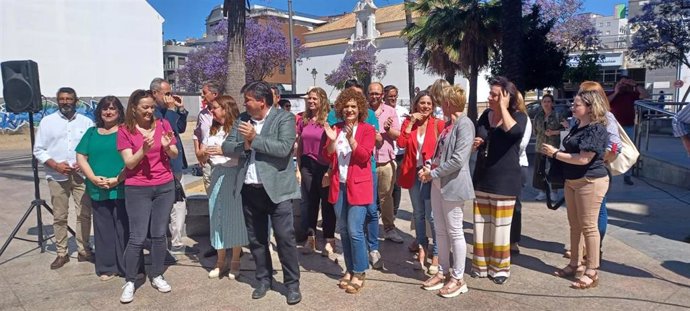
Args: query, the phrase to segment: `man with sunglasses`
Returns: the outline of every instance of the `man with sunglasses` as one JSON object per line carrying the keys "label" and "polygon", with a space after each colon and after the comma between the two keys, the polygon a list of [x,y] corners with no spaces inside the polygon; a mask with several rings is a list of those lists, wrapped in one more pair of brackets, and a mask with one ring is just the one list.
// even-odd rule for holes
{"label": "man with sunglasses", "polygon": [[[150,90],[156,102],[157,106],[153,113],[155,117],[161,119],[166,119],[171,126],[177,142],[176,146],[179,152],[179,156],[175,159],[171,159],[171,167],[173,171],[175,179],[180,183],[183,173],[183,169],[187,168],[187,162],[184,151],[182,141],[179,134],[184,133],[186,129],[188,112],[185,108],[181,97],[172,94],[172,89],[170,83],[161,78],[154,78],[150,84]],[[197,250],[185,246],[182,240],[182,233],[184,229],[186,214],[186,206],[183,202],[176,202],[172,210],[170,220],[171,242],[171,252],[173,255],[198,253]]]}

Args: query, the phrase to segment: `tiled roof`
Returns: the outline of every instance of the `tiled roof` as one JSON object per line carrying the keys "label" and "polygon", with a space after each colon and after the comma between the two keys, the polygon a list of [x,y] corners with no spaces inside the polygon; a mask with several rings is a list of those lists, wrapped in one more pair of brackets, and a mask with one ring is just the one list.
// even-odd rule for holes
{"label": "tiled roof", "polygon": [[[376,23],[378,24],[403,20],[405,19],[404,3],[394,5],[378,8],[375,13]],[[322,33],[337,30],[355,28],[356,13],[348,13],[339,19],[319,27],[306,34],[311,34]],[[413,13],[413,19],[419,16],[417,13]]]}
{"label": "tiled roof", "polygon": [[308,42],[303,45],[306,48],[310,48],[326,46],[332,45],[343,44],[347,44],[349,40],[349,38],[336,38],[338,39],[325,40],[313,42]]}

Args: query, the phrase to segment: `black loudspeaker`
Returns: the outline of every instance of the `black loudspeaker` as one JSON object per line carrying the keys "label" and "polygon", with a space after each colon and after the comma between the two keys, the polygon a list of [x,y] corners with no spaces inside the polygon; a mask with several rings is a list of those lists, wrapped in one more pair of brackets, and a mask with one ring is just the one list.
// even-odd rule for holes
{"label": "black loudspeaker", "polygon": [[2,72],[3,94],[6,111],[16,113],[30,112],[34,113],[42,110],[42,102],[37,63],[31,60],[23,60],[19,61],[8,61],[0,63],[0,67]]}

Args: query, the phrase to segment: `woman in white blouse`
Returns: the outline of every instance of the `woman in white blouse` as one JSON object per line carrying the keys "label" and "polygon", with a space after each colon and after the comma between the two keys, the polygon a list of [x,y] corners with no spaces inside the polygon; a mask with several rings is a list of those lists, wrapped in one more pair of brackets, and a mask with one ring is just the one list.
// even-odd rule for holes
{"label": "woman in white blouse", "polygon": [[[218,251],[217,262],[214,269],[209,272],[209,278],[217,278],[225,275],[233,280],[239,272],[241,247],[249,243],[242,208],[240,191],[244,177],[238,178],[240,170],[239,155],[224,155],[221,148],[222,143],[233,129],[233,125],[239,116],[239,112],[236,101],[230,96],[225,95],[219,97],[209,105],[213,116],[213,120],[210,130],[210,134],[202,143],[202,148],[207,156],[212,169],[209,199],[210,238],[211,245]],[[232,248],[232,257],[229,269],[226,264],[226,252],[227,248]]]}

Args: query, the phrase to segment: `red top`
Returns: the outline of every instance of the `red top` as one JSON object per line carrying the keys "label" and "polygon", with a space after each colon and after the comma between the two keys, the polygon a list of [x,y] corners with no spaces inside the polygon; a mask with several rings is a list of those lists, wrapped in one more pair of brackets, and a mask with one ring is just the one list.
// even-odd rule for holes
{"label": "red top", "polygon": [[635,91],[618,93],[610,103],[611,111],[614,115],[621,126],[633,126],[635,121],[635,113],[634,102],[640,98],[640,94],[636,89]]}
{"label": "red top", "polygon": [[[348,167],[346,185],[347,202],[351,205],[368,205],[372,203],[374,195],[373,190],[373,177],[371,165],[371,159],[375,144],[375,128],[367,123],[359,122],[355,134],[355,139],[357,142],[357,148],[353,150]],[[329,155],[327,149],[331,142],[329,138],[323,150],[324,158],[328,159],[331,164],[332,170],[330,177],[331,181],[328,201],[334,205],[337,201],[340,189],[338,157],[336,151]],[[336,124],[336,133],[339,135],[344,125],[344,121]]]}
{"label": "red top", "polygon": [[[155,186],[164,184],[173,180],[173,175],[170,164],[170,159],[161,145],[161,138],[164,131],[168,132],[172,131],[170,125],[166,119],[159,119],[155,121],[154,137],[153,135],[154,144],[135,168],[131,170],[125,167],[126,178],[125,183],[126,186]],[[137,130],[134,135],[124,126],[120,126],[117,135],[117,150],[131,149],[132,153],[136,153],[143,145],[144,136]],[[173,135],[170,145],[173,146],[177,143]]]}
{"label": "red top", "polygon": [[[402,162],[400,175],[398,178],[398,184],[403,188],[410,189],[417,178],[417,151],[419,146],[417,138],[417,134],[418,124],[414,124],[409,134],[404,132],[410,121],[408,117],[403,123],[401,129],[401,133],[397,140],[398,147],[405,148],[405,153]],[[431,159],[435,150],[438,136],[444,130],[444,122],[430,115],[427,125],[423,144],[421,152],[423,161]],[[436,130],[431,125],[436,124]]]}

